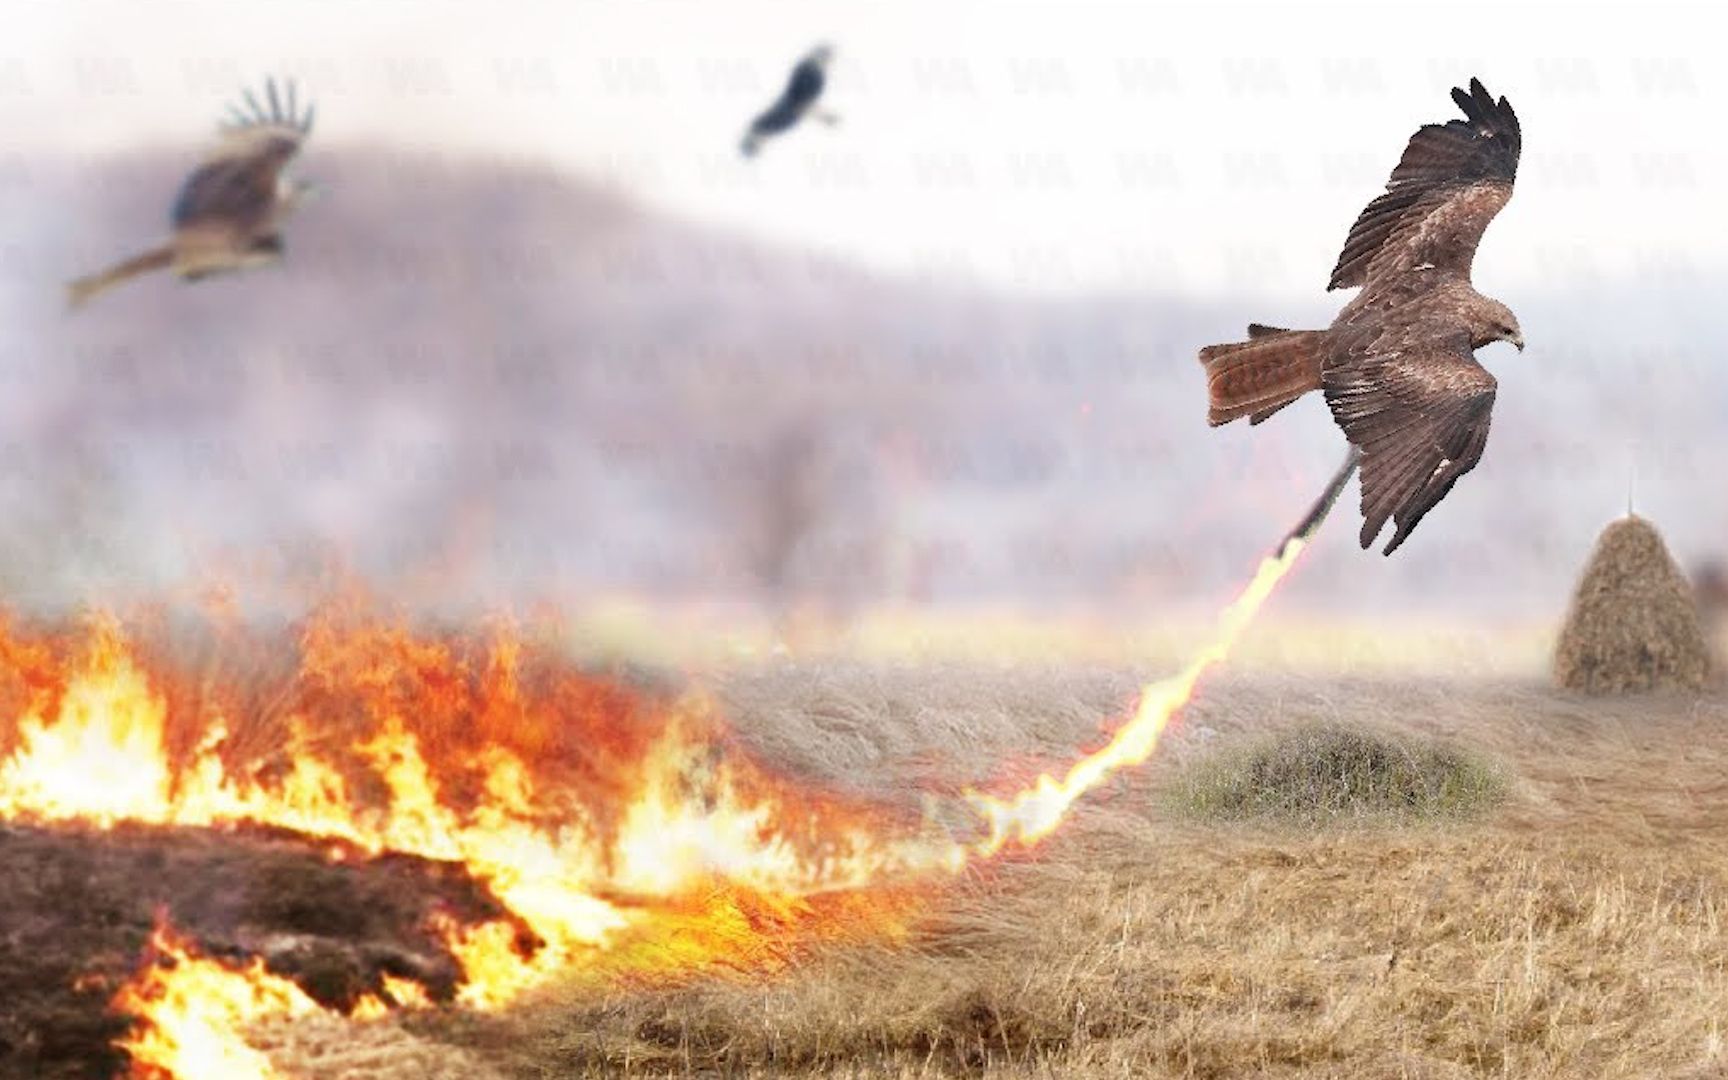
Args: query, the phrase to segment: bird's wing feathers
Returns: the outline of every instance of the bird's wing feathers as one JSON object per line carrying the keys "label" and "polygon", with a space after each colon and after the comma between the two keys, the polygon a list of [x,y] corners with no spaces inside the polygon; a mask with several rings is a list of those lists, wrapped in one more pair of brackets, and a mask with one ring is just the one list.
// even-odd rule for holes
{"label": "bird's wing feathers", "polygon": [[246,111],[232,105],[217,144],[183,185],[172,210],[172,223],[176,228],[225,222],[244,229],[264,222],[276,199],[280,172],[299,150],[312,128],[314,109],[309,104],[303,114],[299,113],[295,83],[287,82],[285,98],[273,79],[266,82],[265,106],[251,90],[244,91]]}
{"label": "bird's wing feathers", "polygon": [[1469,90],[1454,88],[1453,96],[1466,118],[1422,127],[1413,135],[1388,182],[1387,191],[1370,203],[1352,226],[1327,288],[1359,287],[1382,273],[1413,269],[1424,264],[1467,274],[1476,248],[1489,222],[1511,197],[1521,149],[1521,134],[1517,117],[1505,98],[1494,99],[1477,79],[1472,79]]}
{"label": "bird's wing feathers", "polygon": [[1473,359],[1468,333],[1461,330],[1437,339],[1424,327],[1392,327],[1365,340],[1364,348],[1329,366],[1324,379],[1324,393],[1336,420],[1362,455],[1362,547],[1372,544],[1389,518],[1397,524],[1386,554],[1392,553],[1462,475],[1478,464],[1486,444],[1496,387],[1495,378]]}
{"label": "bird's wing feathers", "polygon": [[175,229],[217,223],[228,223],[241,230],[266,222],[276,202],[278,179],[285,158],[265,157],[212,161],[200,167],[184,183],[174,204],[171,219]]}

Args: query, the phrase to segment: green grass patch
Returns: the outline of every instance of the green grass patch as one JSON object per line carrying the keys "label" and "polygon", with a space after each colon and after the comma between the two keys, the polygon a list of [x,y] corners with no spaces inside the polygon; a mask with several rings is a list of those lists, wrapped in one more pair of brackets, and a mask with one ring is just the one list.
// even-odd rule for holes
{"label": "green grass patch", "polygon": [[1318,722],[1286,729],[1233,746],[1225,745],[1183,771],[1166,790],[1173,809],[1186,816],[1221,821],[1262,820],[1302,825],[1344,823],[1393,823],[1469,817],[1502,800],[1508,787],[1503,771],[1487,759],[1451,742],[1362,727]]}

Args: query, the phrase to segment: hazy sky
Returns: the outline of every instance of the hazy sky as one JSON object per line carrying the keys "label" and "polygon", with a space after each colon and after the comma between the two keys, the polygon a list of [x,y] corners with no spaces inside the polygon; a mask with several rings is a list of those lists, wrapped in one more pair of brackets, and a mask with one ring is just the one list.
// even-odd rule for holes
{"label": "hazy sky", "polygon": [[[92,155],[165,140],[197,147],[238,85],[270,71],[296,75],[320,104],[320,127],[301,170],[315,176],[319,148],[379,139],[413,150],[472,150],[564,162],[679,214],[826,250],[898,272],[962,275],[1034,290],[1160,289],[1199,293],[1244,289],[1318,295],[1352,216],[1378,189],[1414,127],[1456,115],[1446,91],[1475,73],[1514,102],[1526,133],[1518,196],[1487,237],[1477,284],[1499,294],[1591,276],[1719,270],[1725,255],[1716,202],[1728,173],[1719,132],[1728,97],[1711,9],[1653,4],[1158,4],[1085,0],[591,0],[565,3],[295,0],[7,0],[0,52],[0,123],[14,149],[53,145]],[[735,142],[749,116],[777,92],[796,56],[821,39],[840,49],[828,96],[843,124],[797,131],[750,164],[738,159]]]}

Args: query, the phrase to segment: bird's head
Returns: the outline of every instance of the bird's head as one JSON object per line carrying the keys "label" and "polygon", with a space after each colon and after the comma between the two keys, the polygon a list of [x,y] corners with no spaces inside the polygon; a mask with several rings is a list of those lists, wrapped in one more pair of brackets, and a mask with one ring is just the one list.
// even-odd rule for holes
{"label": "bird's head", "polygon": [[1497,341],[1511,342],[1521,353],[1524,348],[1524,341],[1518,321],[1509,308],[1501,302],[1482,296],[1477,307],[1472,348],[1479,348]]}
{"label": "bird's head", "polygon": [[825,67],[832,61],[834,54],[834,47],[829,43],[824,42],[817,45],[807,54],[806,61]]}

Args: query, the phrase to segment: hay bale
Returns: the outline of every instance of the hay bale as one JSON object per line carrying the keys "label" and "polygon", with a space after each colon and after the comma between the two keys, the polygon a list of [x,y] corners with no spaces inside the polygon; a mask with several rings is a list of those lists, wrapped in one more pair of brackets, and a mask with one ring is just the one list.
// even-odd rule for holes
{"label": "hay bale", "polygon": [[1707,681],[1710,667],[1708,647],[1690,585],[1670,555],[1658,531],[1647,521],[1632,515],[1611,524],[1601,536],[1577,588],[1556,649],[1554,676],[1560,687],[1601,695],[1664,688],[1698,689]]}

